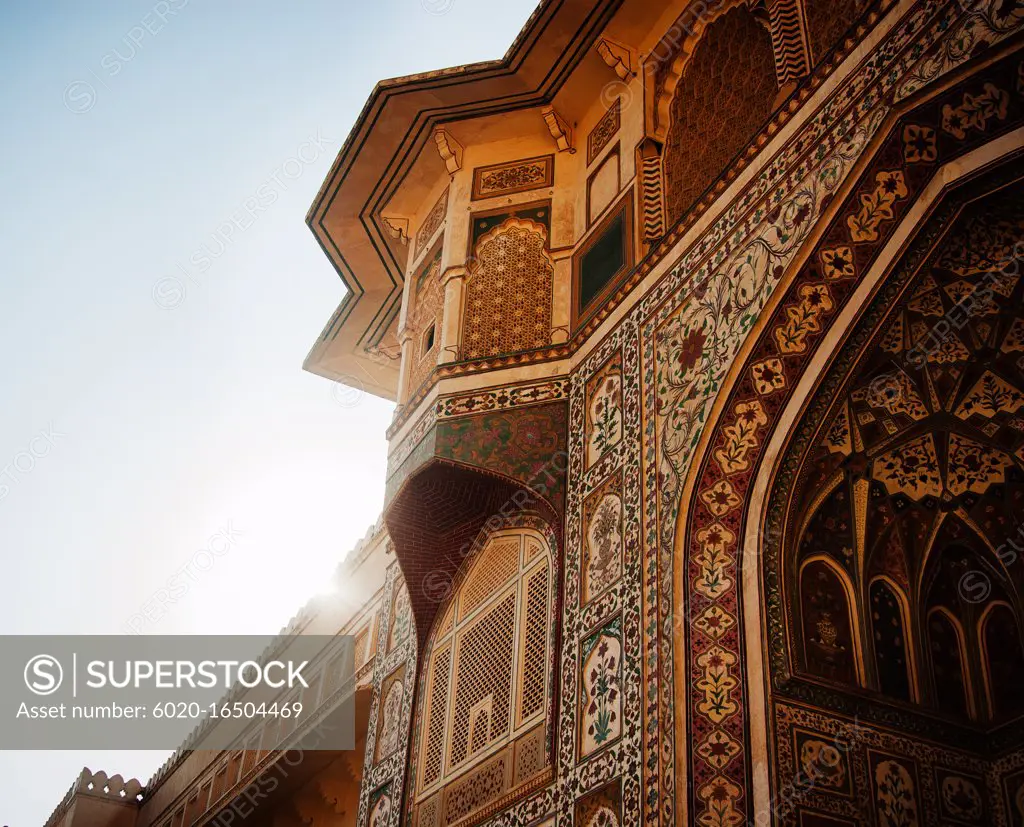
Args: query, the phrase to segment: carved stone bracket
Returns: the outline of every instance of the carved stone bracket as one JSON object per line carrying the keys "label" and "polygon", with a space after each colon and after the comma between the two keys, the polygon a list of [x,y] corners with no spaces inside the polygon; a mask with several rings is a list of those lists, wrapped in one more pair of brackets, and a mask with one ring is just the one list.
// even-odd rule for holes
{"label": "carved stone bracket", "polygon": [[462,168],[463,146],[452,136],[451,132],[442,127],[437,127],[433,133],[433,137],[440,155],[445,164],[449,174],[453,174]]}
{"label": "carved stone bracket", "polygon": [[408,244],[410,237],[410,224],[409,219],[396,216],[386,216],[382,215],[381,219],[389,235],[403,244]]}
{"label": "carved stone bracket", "polygon": [[567,152],[571,154],[575,152],[573,144],[573,133],[572,129],[562,116],[557,113],[551,105],[545,107],[540,111],[549,131],[555,141],[556,146],[559,152]]}
{"label": "carved stone bracket", "polygon": [[627,80],[635,75],[631,53],[628,48],[606,38],[602,38],[597,42],[596,49],[599,55],[609,67],[611,67],[620,80]]}

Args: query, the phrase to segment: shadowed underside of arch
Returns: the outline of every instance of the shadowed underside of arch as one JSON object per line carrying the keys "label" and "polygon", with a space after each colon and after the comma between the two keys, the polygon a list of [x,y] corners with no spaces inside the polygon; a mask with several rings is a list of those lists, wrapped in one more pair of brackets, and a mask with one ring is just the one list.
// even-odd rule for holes
{"label": "shadowed underside of arch", "polygon": [[[884,656],[898,660],[905,686],[919,688],[923,709],[942,707],[923,621],[939,605],[965,629],[968,649],[978,650],[978,604],[996,598],[1019,608],[1021,569],[1009,555],[997,555],[1024,527],[1024,365],[1024,283],[1013,249],[1024,242],[1024,191],[1014,186],[1009,191],[964,205],[956,222],[944,228],[932,221],[923,231],[924,244],[936,244],[935,229],[947,232],[903,284],[894,306],[888,298],[868,314],[876,327],[854,334],[861,346],[847,345],[812,403],[782,464],[790,470],[774,489],[771,507],[786,511],[772,581],[777,584],[787,630],[788,674],[801,674],[852,687],[855,663],[866,665],[862,687],[883,696],[886,674],[897,683]],[[850,587],[846,596],[795,579],[807,560],[823,558]],[[881,576],[910,609],[908,617],[888,617],[884,626],[869,598],[869,585]],[[983,666],[966,670],[962,682],[969,689]],[[836,622],[849,611],[854,627],[840,632]],[[996,711],[979,709],[973,718],[996,720]]]}
{"label": "shadowed underside of arch", "polygon": [[458,580],[464,573],[475,549],[475,543],[490,520],[495,523],[514,514],[536,513],[554,527],[559,524],[550,505],[535,492],[511,480],[446,461],[433,460],[408,480],[386,511],[385,519],[407,586],[416,627],[418,651],[422,653],[437,612],[449,599]]}
{"label": "shadowed underside of arch", "polygon": [[[777,785],[802,773],[820,772],[824,778],[796,809],[825,808],[854,814],[900,806],[911,809],[927,824],[926,813],[968,824],[988,824],[1003,802],[986,788],[985,775],[1003,776],[1022,754],[1021,711],[1013,696],[992,694],[993,673],[1018,685],[1024,680],[1020,596],[1024,572],[1011,544],[1024,530],[1024,299],[1024,190],[1019,163],[958,189],[938,207],[846,340],[799,421],[789,427],[793,437],[780,460],[765,514],[762,603],[767,619],[770,748]],[[986,617],[1001,606],[994,629],[1000,652],[985,652]],[[827,259],[826,270],[855,264],[841,254]]]}

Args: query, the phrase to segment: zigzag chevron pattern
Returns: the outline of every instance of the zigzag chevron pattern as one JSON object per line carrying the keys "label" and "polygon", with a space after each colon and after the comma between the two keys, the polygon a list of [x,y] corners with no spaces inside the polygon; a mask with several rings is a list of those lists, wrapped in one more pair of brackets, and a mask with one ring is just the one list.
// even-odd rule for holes
{"label": "zigzag chevron pattern", "polygon": [[655,154],[641,159],[642,209],[643,235],[645,241],[651,241],[661,238],[665,233],[664,220],[662,159],[660,154]]}
{"label": "zigzag chevron pattern", "polygon": [[807,43],[804,31],[801,0],[776,0],[768,4],[770,27],[775,56],[777,78],[780,88],[797,81],[809,72],[810,66]]}

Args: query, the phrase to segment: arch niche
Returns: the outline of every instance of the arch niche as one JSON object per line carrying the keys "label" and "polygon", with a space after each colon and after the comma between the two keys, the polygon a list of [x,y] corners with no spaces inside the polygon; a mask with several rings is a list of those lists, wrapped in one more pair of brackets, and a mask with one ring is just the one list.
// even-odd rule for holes
{"label": "arch niche", "polygon": [[[773,469],[761,468],[765,497],[747,513],[747,542],[762,552],[743,561],[756,570],[745,572],[748,646],[762,651],[761,676],[749,671],[749,681],[765,686],[765,720],[751,712],[751,730],[761,729],[775,789],[800,776],[829,773],[794,811],[833,806],[856,791],[855,777],[875,778],[861,793],[881,813],[894,804],[886,799],[878,767],[911,780],[905,795],[918,808],[927,789],[919,779],[952,769],[972,784],[1007,754],[1019,750],[1020,704],[1000,686],[1024,684],[1022,637],[1024,567],[1011,550],[1024,528],[1024,276],[1013,255],[1024,248],[1024,185],[1017,180],[989,195],[967,186],[945,199],[841,342],[834,337],[831,367],[815,376],[804,374],[803,398],[789,401],[790,423],[776,432],[767,454],[778,451]],[[837,766],[821,766],[821,744],[838,744]],[[978,804],[988,813],[1001,805],[995,798]]]}
{"label": "arch niche", "polygon": [[[969,146],[915,154],[915,136],[932,135],[921,123],[964,90],[954,87],[936,94],[923,108],[891,117],[852,179],[831,204],[756,322],[719,392],[684,485],[675,541],[676,598],[688,622],[675,626],[676,785],[690,822],[730,818],[764,824],[892,823],[893,811],[924,813],[956,822],[977,809],[982,824],[1022,787],[1021,719],[992,693],[992,675],[1018,669],[1016,649],[998,666],[983,652],[986,635],[1017,641],[1021,630],[1022,563],[1006,554],[1024,514],[1024,418],[1022,273],[987,277],[1024,239],[1024,192],[1015,121]],[[951,638],[962,642],[963,711],[940,708],[927,626],[936,609],[956,618]],[[948,320],[967,295],[987,302],[956,329]],[[816,606],[801,593],[807,572],[827,578]],[[1008,604],[990,629],[984,606],[989,599]],[[883,215],[865,210],[872,194],[893,207]],[[789,795],[800,778],[816,780],[797,796]]]}

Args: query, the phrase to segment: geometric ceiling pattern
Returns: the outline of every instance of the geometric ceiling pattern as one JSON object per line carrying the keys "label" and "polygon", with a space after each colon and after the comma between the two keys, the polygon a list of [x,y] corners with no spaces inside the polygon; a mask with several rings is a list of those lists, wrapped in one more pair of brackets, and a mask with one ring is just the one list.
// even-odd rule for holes
{"label": "geometric ceiling pattern", "polygon": [[[1018,198],[1007,197],[988,201],[981,211],[968,209],[935,252],[860,363],[807,462],[795,502],[799,541],[798,559],[825,552],[842,565],[859,588],[877,574],[888,574],[911,595],[919,592],[932,551],[954,542],[994,553],[1012,543],[1024,549],[1024,209]],[[839,249],[824,262],[826,269],[841,271],[853,261]]]}

